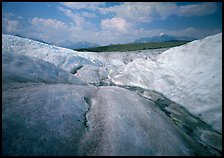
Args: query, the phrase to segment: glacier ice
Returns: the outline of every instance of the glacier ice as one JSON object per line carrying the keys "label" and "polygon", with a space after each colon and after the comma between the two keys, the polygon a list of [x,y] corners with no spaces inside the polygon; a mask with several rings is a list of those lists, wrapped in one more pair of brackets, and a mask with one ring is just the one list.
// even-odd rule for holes
{"label": "glacier ice", "polygon": [[113,83],[121,85],[133,85],[148,89],[157,91],[163,94],[168,98],[178,103],[186,108],[195,116],[212,126],[216,130],[221,133],[222,131],[222,83],[221,85],[222,77],[222,33],[216,35],[210,36],[204,39],[194,41],[182,46],[172,48],[157,56],[157,60],[143,59],[136,59],[132,62],[116,69],[110,73],[110,77]]}
{"label": "glacier ice", "polygon": [[[221,101],[222,90],[221,85],[221,58],[222,46],[221,34],[208,37],[199,41],[195,41],[182,46],[169,49],[148,50],[131,52],[113,52],[107,53],[79,52],[10,35],[2,34],[2,41],[3,83],[2,112],[2,138],[3,155],[135,155],[219,155],[222,150]],[[192,127],[193,133],[189,135],[181,126]],[[200,119],[205,122],[206,128],[199,126]],[[164,100],[165,96],[173,101]],[[161,94],[153,92],[158,90]],[[171,113],[166,116],[166,112]],[[210,130],[209,126],[214,130]]]}

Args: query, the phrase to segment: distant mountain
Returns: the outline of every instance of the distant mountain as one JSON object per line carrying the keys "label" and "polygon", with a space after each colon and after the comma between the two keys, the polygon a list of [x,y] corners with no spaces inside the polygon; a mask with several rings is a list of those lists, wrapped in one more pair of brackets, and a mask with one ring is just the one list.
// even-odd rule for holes
{"label": "distant mountain", "polygon": [[175,37],[163,34],[164,35],[149,37],[141,38],[135,41],[135,43],[140,43],[155,42],[160,42],[173,41],[177,39]]}
{"label": "distant mountain", "polygon": [[197,40],[199,39],[191,37],[185,36],[181,36],[179,37],[175,37],[180,41],[192,41]]}
{"label": "distant mountain", "polygon": [[14,35],[16,36],[29,39],[37,41],[43,43],[51,45],[54,45],[67,48],[71,49],[75,49],[88,48],[96,47],[100,46],[100,45],[93,43],[85,41],[74,42],[74,43],[69,41],[65,41],[60,43],[48,42],[45,41],[39,38],[35,37],[28,37],[17,34]]}
{"label": "distant mountain", "polygon": [[140,43],[155,42],[161,42],[176,41],[192,41],[197,39],[194,38],[185,36],[177,37],[164,34],[160,34],[162,35],[150,37],[146,37],[135,40],[134,43]]}
{"label": "distant mountain", "polygon": [[75,49],[88,48],[97,47],[100,45],[93,43],[92,43],[85,41],[81,41],[73,43],[69,41],[65,41],[67,42],[64,42],[58,45],[62,46],[60,47],[65,47],[71,49]]}

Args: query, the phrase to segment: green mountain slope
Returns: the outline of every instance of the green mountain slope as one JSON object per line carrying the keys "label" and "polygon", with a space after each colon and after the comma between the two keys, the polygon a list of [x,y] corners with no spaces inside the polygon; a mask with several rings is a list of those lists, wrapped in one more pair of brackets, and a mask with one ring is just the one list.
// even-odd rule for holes
{"label": "green mountain slope", "polygon": [[75,50],[78,51],[82,51],[99,52],[109,52],[118,51],[122,52],[127,51],[133,51],[140,50],[151,49],[168,48],[183,45],[189,42],[190,41],[174,41],[172,42],[159,42],[141,43],[123,44],[118,44],[106,46],[103,46],[91,48],[73,49]]}

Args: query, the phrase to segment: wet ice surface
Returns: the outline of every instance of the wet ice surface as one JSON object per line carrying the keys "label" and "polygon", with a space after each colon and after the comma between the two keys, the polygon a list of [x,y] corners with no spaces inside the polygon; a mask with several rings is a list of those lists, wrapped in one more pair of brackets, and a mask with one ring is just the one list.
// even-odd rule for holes
{"label": "wet ice surface", "polygon": [[202,39],[194,41],[182,46],[172,48],[157,56],[157,60],[147,60],[143,58],[139,58],[126,65],[123,65],[111,72],[110,72],[109,76],[112,82],[119,85],[127,85],[136,86],[150,90],[154,90],[163,94],[168,98],[178,103],[185,108],[196,117],[198,117],[211,126],[220,133],[222,133],[222,98],[222,83],[221,85],[222,77],[221,78],[222,70],[222,33]]}
{"label": "wet ice surface", "polygon": [[212,127],[201,120],[200,117],[196,117],[189,113],[185,108],[178,104],[170,100],[163,95],[155,91],[152,91],[145,89],[137,87],[129,86],[120,86],[132,91],[145,98],[154,102],[156,106],[157,106],[178,126],[198,142],[205,146],[209,151],[216,155],[217,153],[217,155],[221,154],[222,148],[222,134],[214,130]]}
{"label": "wet ice surface", "polygon": [[120,60],[125,64],[127,64],[138,58],[142,58],[147,59],[156,60],[158,55],[167,50],[168,50],[168,48],[165,48],[161,49],[155,49],[147,50],[143,50],[128,52],[100,52],[98,53],[104,56],[105,56],[108,61],[119,60]]}
{"label": "wet ice surface", "polygon": [[[157,59],[157,56],[166,50],[168,49],[166,47],[162,49],[142,50],[138,51],[128,52],[102,52],[97,54],[92,52],[86,52],[88,53],[79,54],[83,57],[87,57],[93,59],[99,59],[103,61],[101,66],[100,67],[91,65],[86,65],[84,66],[75,73],[75,76],[84,81],[88,83],[94,83],[96,84],[100,82],[106,83],[107,81],[110,82],[110,79],[108,78],[110,73],[114,71],[121,66],[124,66],[132,62],[136,59],[143,59],[147,60],[149,59],[153,61]],[[86,77],[88,74],[88,78]]]}
{"label": "wet ice surface", "polygon": [[88,121],[88,133],[82,138],[79,154],[84,155],[143,155],[204,155],[209,154],[204,147],[199,144],[183,132],[170,121],[165,114],[160,112],[153,102],[148,101],[125,89],[112,86],[113,87],[103,87],[98,87],[98,91],[91,97],[89,103],[91,107],[87,115]]}
{"label": "wet ice surface", "polygon": [[179,127],[186,133],[199,143],[205,147],[209,152],[215,155],[221,155],[222,147],[222,133],[218,133],[220,132],[214,130],[211,126],[207,124],[200,119],[200,116],[198,117],[193,116],[187,109],[180,105],[172,101],[166,97],[162,94],[155,91],[142,88],[134,86],[119,85],[115,85],[115,84],[111,82],[110,83],[106,83],[100,82],[102,83],[94,83],[93,85],[102,87],[109,86],[115,86],[119,87],[124,88],[133,92],[134,92],[141,97],[151,101],[154,102],[155,106],[159,108],[166,115]]}
{"label": "wet ice surface", "polygon": [[3,121],[3,155],[212,155],[205,148],[196,141],[190,137],[179,128],[163,113],[157,108],[153,102],[142,98],[130,91],[123,88],[113,87],[100,87],[62,84],[24,83],[17,83],[17,87],[11,87],[3,92],[3,113],[2,117]]}
{"label": "wet ice surface", "polygon": [[[211,124],[204,122],[201,115],[194,115],[184,106],[171,100],[166,96],[145,86],[150,84],[155,79],[156,75],[147,70],[149,69],[154,70],[159,67],[157,61],[166,49],[149,50],[130,52],[119,52],[101,53],[87,52],[82,53],[54,46],[39,43],[31,40],[16,38],[12,36],[3,35],[3,112],[2,116],[3,130],[3,155],[221,155],[222,151],[222,131],[216,130]],[[131,70],[133,66],[142,68],[143,72],[139,69],[135,70]],[[217,74],[211,84],[218,81]],[[130,77],[123,70],[129,70]],[[219,116],[215,110],[213,114]],[[214,119],[220,121],[218,116]],[[218,38],[214,44],[219,42]],[[221,98],[218,98],[218,104]]]}
{"label": "wet ice surface", "polygon": [[17,87],[12,87],[6,91],[3,91],[3,113],[2,117],[3,139],[2,141],[3,145],[3,155],[66,155],[77,155],[77,151],[78,143],[81,137],[85,132],[85,114],[88,109],[88,105],[83,98],[91,93],[96,88],[92,87],[63,84],[49,84],[37,83],[33,84],[21,83],[17,83]]}

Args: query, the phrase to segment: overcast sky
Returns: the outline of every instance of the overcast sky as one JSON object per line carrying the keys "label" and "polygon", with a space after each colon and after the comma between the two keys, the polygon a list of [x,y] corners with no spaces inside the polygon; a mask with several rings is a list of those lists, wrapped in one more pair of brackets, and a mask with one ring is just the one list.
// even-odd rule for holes
{"label": "overcast sky", "polygon": [[173,2],[101,2],[35,2],[2,2],[2,29],[3,33],[14,34],[40,39],[47,42],[60,43],[70,41],[70,42],[87,41],[96,43],[102,45],[132,42],[138,38],[154,36],[163,33],[176,36],[187,36],[197,38],[201,38],[222,32],[222,3],[208,2],[181,2],[177,3]]}

